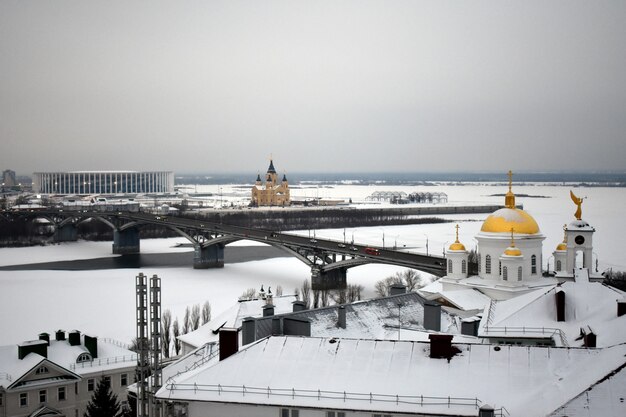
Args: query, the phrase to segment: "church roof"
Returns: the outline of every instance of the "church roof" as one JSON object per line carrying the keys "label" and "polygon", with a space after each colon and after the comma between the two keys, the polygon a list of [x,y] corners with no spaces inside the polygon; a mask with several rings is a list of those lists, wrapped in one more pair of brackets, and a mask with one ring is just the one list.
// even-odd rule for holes
{"label": "church roof", "polygon": [[276,171],[273,164],[273,160],[270,160],[270,164],[268,168],[267,173],[276,173]]}

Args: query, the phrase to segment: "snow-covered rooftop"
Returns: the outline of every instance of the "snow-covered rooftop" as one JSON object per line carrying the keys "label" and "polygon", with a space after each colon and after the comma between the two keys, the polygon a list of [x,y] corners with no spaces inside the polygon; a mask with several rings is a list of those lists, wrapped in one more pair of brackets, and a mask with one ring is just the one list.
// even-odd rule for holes
{"label": "snow-covered rooftop", "polygon": [[[564,338],[567,346],[583,346],[579,336],[581,328],[591,328],[597,337],[597,347],[604,347],[626,342],[626,316],[617,317],[617,300],[624,301],[625,295],[623,291],[598,283],[567,282],[560,285],[555,285],[547,289],[541,289],[504,301],[493,301],[485,312],[479,330],[479,336],[533,337],[533,329],[549,329],[549,333],[556,329]],[[557,291],[565,291],[565,321],[557,322],[555,295]]]}
{"label": "snow-covered rooftop", "polygon": [[497,408],[505,407],[511,415],[542,416],[555,410],[625,363],[626,344],[603,349],[553,348],[469,344],[455,345],[461,352],[449,360],[429,358],[429,344],[421,342],[364,340],[284,336],[272,336],[249,345],[238,353],[214,365],[174,378],[156,394],[160,399],[208,402],[214,401],[334,409],[366,410],[371,412],[414,413],[445,415],[477,415],[477,407],[488,402]]}
{"label": "snow-covered rooftop", "polygon": [[[223,327],[230,328],[240,328],[243,319],[247,317],[261,317],[263,314],[263,308],[268,302],[264,299],[255,299],[238,302],[221,314],[192,332],[179,336],[178,339],[182,342],[195,348],[210,342],[215,342],[219,341],[219,329]],[[284,296],[274,296],[272,302],[275,314],[285,313],[293,310],[293,302],[298,300],[294,295],[286,295]]]}

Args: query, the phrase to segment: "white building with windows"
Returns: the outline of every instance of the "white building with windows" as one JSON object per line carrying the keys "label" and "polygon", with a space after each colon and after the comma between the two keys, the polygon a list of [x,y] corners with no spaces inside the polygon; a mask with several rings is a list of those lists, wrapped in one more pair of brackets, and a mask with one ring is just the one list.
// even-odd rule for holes
{"label": "white building with windows", "polygon": [[82,194],[159,193],[174,193],[174,173],[170,171],[148,171],[144,172],[130,171],[75,171],[73,172],[37,172],[33,174],[33,189],[34,193],[51,194],[63,194],[67,195]]}
{"label": "white building with windows", "polygon": [[109,381],[111,389],[121,403],[126,406],[127,385],[133,383],[137,355],[117,342],[81,334],[77,331],[68,332],[57,331],[52,340],[47,332],[40,334],[38,340],[0,347],[0,417],[16,417],[55,416],[74,417],[83,416],[99,379],[103,377]]}

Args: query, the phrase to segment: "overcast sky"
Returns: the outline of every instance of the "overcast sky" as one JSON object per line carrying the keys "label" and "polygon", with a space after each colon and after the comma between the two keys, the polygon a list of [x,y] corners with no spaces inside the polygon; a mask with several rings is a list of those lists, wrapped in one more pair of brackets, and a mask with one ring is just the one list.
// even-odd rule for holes
{"label": "overcast sky", "polygon": [[12,168],[21,174],[50,170],[173,170],[177,172],[264,172],[271,153],[278,171],[296,172],[443,171],[625,170],[626,162],[626,1],[349,1],[98,1],[1,1],[0,6],[0,169]]}

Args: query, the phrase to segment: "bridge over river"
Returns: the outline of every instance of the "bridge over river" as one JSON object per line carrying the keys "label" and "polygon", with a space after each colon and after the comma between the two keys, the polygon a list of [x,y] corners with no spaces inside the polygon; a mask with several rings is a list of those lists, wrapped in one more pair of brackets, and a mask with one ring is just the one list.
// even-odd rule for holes
{"label": "bridge over river", "polygon": [[177,216],[157,215],[143,212],[91,211],[70,212],[59,210],[46,210],[35,212],[12,212],[9,216],[20,216],[46,218],[56,226],[55,237],[57,241],[69,241],[76,240],[76,225],[88,219],[94,219],[109,225],[114,231],[113,254],[127,255],[140,253],[140,236],[139,231],[142,225],[159,225],[174,231],[189,240],[194,248],[193,267],[197,269],[220,268],[224,266],[224,251],[227,244],[240,240],[250,240],[264,243],[281,249],[305,263],[311,268],[312,289],[325,289],[346,288],[346,273],[349,268],[369,263],[381,263],[401,266],[426,272],[438,276],[445,275],[445,257],[412,253],[404,251],[350,242],[313,238],[280,232],[275,230],[213,222],[202,219],[194,219]]}

